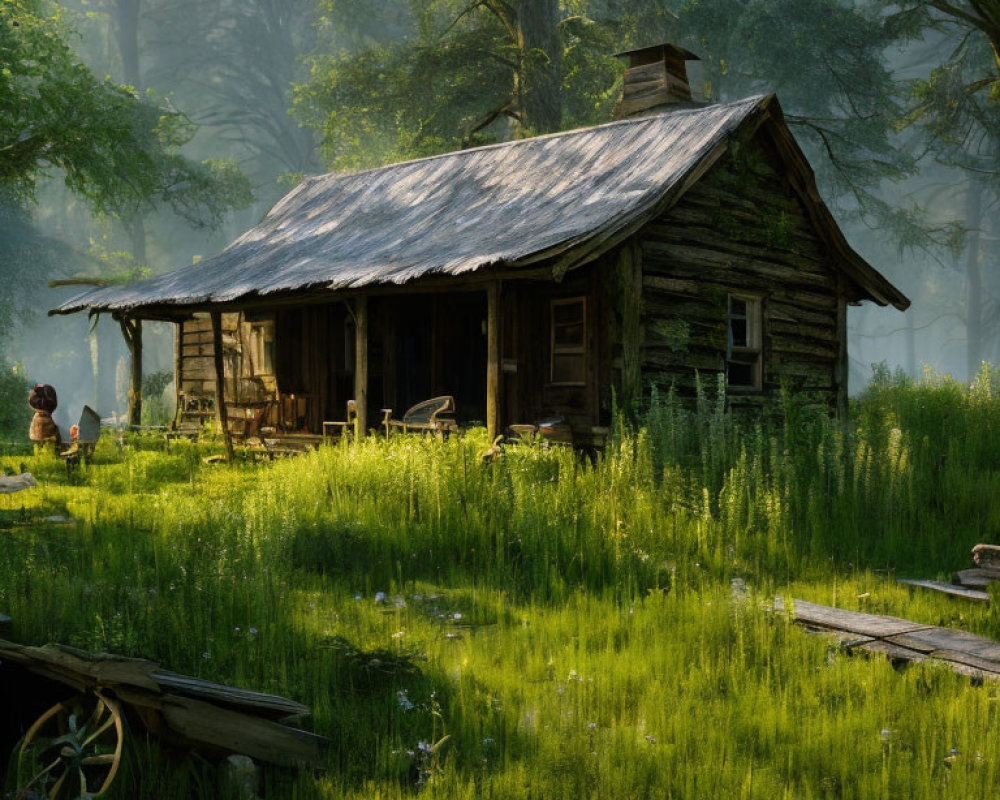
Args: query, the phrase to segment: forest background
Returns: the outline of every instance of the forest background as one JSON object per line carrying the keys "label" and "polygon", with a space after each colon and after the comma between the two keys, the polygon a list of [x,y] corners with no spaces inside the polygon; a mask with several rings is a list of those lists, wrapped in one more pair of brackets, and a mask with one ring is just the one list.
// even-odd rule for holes
{"label": "forest background", "polygon": [[[1000,359],[1000,147],[1000,4],[995,0],[482,0],[5,0],[0,6],[0,244],[0,354],[3,388],[19,389],[24,381],[54,382],[62,391],[64,409],[90,403],[106,413],[124,404],[124,349],[116,326],[77,318],[47,318],[44,312],[80,286],[50,289],[47,282],[91,278],[115,281],[162,273],[216,253],[264,215],[277,199],[306,175],[364,167],[497,141],[608,121],[621,87],[621,50],[662,41],[678,43],[701,55],[691,74],[697,95],[723,101],[775,90],[794,132],[815,167],[822,193],[855,247],[915,301],[906,315],[873,307],[850,309],[851,383],[860,390],[875,364],[884,361],[917,378],[927,366],[968,381],[983,362]],[[145,396],[169,395],[170,335],[148,335]],[[165,413],[154,401],[147,413]]]}

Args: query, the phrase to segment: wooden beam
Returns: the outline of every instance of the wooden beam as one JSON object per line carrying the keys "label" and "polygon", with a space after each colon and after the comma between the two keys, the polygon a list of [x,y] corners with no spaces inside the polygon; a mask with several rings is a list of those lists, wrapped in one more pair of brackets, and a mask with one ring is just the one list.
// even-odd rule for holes
{"label": "wooden beam", "polygon": [[397,366],[398,362],[396,348],[397,334],[396,315],[388,300],[382,307],[387,313],[382,314],[382,364],[383,384],[382,407],[387,408],[397,408]]}
{"label": "wooden beam", "polygon": [[618,252],[616,266],[621,317],[622,371],[621,402],[626,414],[631,416],[638,411],[642,389],[642,376],[641,372],[642,354],[641,307],[643,279],[641,247],[636,237],[622,245]]}
{"label": "wooden beam", "polygon": [[225,398],[225,381],[223,351],[221,312],[213,311],[211,317],[213,340],[213,355],[215,378],[215,400],[217,417],[225,442],[227,457],[231,464],[234,460],[234,454],[233,445],[228,425],[228,419]]}
{"label": "wooden beam", "polygon": [[835,383],[837,391],[836,408],[838,418],[844,422],[848,419],[848,378],[849,370],[847,316],[847,299],[842,293],[838,298],[836,334],[838,341],[838,356],[834,371]]}
{"label": "wooden beam", "polygon": [[128,425],[138,426],[141,424],[142,394],[142,324],[140,319],[130,320],[124,316],[118,320],[130,355],[130,379],[128,393]]}
{"label": "wooden beam", "polygon": [[358,438],[367,434],[368,381],[368,297],[360,294],[355,300],[354,306],[355,328],[355,365],[354,384],[355,388],[354,397],[357,409],[356,425]]}
{"label": "wooden beam", "polygon": [[487,379],[486,402],[486,418],[488,438],[491,443],[498,434],[500,426],[499,411],[500,353],[499,310],[500,284],[498,280],[487,288]]}
{"label": "wooden beam", "polygon": [[175,426],[180,423],[182,410],[181,394],[183,390],[183,366],[184,358],[183,351],[184,329],[184,321],[180,320],[175,323],[174,336],[174,377],[175,399],[175,409],[174,422]]}

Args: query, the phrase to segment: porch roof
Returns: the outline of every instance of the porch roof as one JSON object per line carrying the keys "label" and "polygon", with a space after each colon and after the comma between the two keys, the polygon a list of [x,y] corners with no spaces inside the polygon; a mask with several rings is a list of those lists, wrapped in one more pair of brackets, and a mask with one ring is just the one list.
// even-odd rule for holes
{"label": "porch roof", "polygon": [[[125,286],[88,289],[49,313],[62,314],[85,310],[142,315],[142,309],[228,304],[279,293],[352,289],[382,284],[403,284],[428,275],[460,275],[491,267],[515,268],[560,256],[556,270],[579,264],[622,238],[675,200],[716,160],[733,134],[752,132],[767,118],[782,118],[773,94],[729,103],[683,110],[440,155],[351,174],[330,174],[308,179],[278,202],[265,218],[213,258],[163,275]],[[906,307],[906,298],[850,248],[823,206],[840,263],[871,300]]]}

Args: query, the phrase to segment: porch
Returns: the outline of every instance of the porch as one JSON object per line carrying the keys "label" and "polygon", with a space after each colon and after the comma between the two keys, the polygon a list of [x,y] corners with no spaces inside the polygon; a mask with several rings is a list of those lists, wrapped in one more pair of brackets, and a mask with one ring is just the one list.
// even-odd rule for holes
{"label": "porch", "polygon": [[360,431],[379,427],[387,408],[399,419],[407,408],[431,397],[449,395],[455,397],[455,420],[462,426],[485,425],[491,438],[507,432],[510,425],[560,418],[578,445],[601,445],[610,421],[612,363],[611,338],[599,334],[607,328],[607,311],[597,288],[595,270],[582,270],[559,285],[550,280],[500,280],[414,291],[413,287],[393,287],[326,300],[200,312],[176,322],[177,422],[200,423],[216,418],[226,432],[236,436],[255,435],[264,427],[274,435],[323,436],[325,422],[345,419],[348,401],[355,401]]}

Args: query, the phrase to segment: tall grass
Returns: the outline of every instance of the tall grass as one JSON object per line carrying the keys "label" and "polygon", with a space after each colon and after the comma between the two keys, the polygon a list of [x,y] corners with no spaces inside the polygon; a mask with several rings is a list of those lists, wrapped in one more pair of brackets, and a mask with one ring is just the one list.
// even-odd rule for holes
{"label": "tall grass", "polygon": [[[992,797],[1000,770],[996,694],[931,665],[896,673],[885,660],[848,659],[766,611],[775,592],[1000,635],[997,612],[916,594],[893,583],[889,571],[933,578],[965,564],[970,545],[994,537],[1000,410],[995,374],[986,370],[971,390],[933,376],[918,387],[881,375],[854,407],[851,424],[841,425],[790,397],[767,419],[738,419],[709,391],[690,409],[669,395],[656,400],[638,430],[624,429],[593,463],[565,449],[516,444],[489,465],[479,460],[487,444],[482,430],[444,441],[407,436],[347,443],[271,465],[204,466],[212,445],[183,443],[166,448],[153,437],[101,441],[95,462],[69,477],[56,457],[1,458],[0,465],[15,467],[24,459],[42,485],[0,501],[0,610],[14,617],[13,639],[33,643],[52,641],[152,658],[177,671],[293,696],[314,708],[313,727],[333,740],[323,773],[265,772],[270,797],[687,797]],[[116,797],[227,796],[218,771],[175,758],[138,738]],[[52,514],[73,516],[75,526],[39,522]]]}

